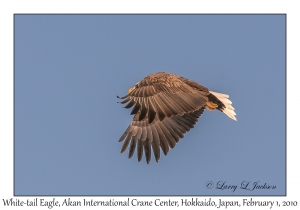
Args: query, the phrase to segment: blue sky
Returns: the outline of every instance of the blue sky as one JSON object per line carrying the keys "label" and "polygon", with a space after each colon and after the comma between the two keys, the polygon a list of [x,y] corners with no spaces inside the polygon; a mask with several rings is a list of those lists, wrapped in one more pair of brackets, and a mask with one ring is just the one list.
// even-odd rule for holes
{"label": "blue sky", "polygon": [[[285,43],[285,15],[15,15],[14,66],[15,116],[14,144],[15,178],[14,183],[15,195],[285,195],[286,174],[285,95]],[[222,113],[205,111],[194,128],[171,150],[167,156],[162,155],[158,164],[153,159],[148,166],[144,159],[139,163],[135,154],[133,158],[128,159],[127,154],[119,154],[122,144],[117,141],[132,120],[131,112],[117,103],[116,95],[125,95],[130,87],[147,75],[160,71],[171,72],[196,81],[214,91],[229,94],[237,113],[237,123]],[[276,189],[244,190],[239,188],[243,181],[276,186]],[[228,186],[237,185],[238,189],[233,192],[227,189],[206,189],[207,182],[224,183]]]}

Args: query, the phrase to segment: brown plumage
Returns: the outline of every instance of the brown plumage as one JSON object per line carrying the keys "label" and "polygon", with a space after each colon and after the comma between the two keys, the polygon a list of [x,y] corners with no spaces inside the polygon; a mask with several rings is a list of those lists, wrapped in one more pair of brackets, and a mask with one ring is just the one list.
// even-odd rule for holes
{"label": "brown plumage", "polygon": [[205,87],[193,81],[174,74],[163,72],[154,73],[149,75],[129,89],[128,94],[120,99],[125,99],[119,103],[126,104],[125,108],[133,108],[131,112],[134,116],[133,120],[128,127],[119,140],[119,142],[124,141],[123,145],[121,149],[121,153],[125,151],[129,145],[129,159],[133,156],[135,149],[137,150],[138,161],[141,161],[144,152],[148,164],[151,158],[151,147],[157,163],[160,157],[160,148],[166,156],[170,148],[174,148],[176,144],[184,135],[188,131],[193,128],[204,109],[213,110],[217,109],[224,113],[236,121],[234,109],[231,105],[231,102],[226,94],[222,94],[210,91]]}

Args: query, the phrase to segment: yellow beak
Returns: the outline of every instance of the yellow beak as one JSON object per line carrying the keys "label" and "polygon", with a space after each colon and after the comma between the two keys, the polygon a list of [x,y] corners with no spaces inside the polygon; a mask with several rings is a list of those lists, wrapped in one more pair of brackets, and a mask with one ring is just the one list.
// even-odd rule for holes
{"label": "yellow beak", "polygon": [[132,92],[135,88],[133,87],[128,90],[128,94]]}

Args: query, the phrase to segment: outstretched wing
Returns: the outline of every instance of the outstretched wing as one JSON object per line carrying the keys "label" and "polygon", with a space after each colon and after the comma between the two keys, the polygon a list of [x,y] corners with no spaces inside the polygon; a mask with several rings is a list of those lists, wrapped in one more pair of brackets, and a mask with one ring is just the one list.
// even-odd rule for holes
{"label": "outstretched wing", "polygon": [[122,154],[127,148],[129,144],[129,158],[132,157],[137,146],[137,151],[138,161],[141,161],[144,151],[147,163],[149,163],[151,158],[151,149],[152,147],[156,161],[158,162],[160,155],[160,147],[166,156],[170,148],[174,148],[179,139],[183,138],[184,134],[192,128],[193,128],[201,114],[202,114],[205,108],[201,108],[201,109],[180,115],[174,115],[170,117],[167,117],[162,120],[161,121],[157,115],[156,116],[151,124],[149,124],[148,117],[140,121],[136,119],[140,116],[136,115],[134,119],[128,127],[121,137],[119,141],[124,141],[123,145],[121,149]]}
{"label": "outstretched wing", "polygon": [[131,114],[135,115],[130,125],[121,137],[119,141],[124,141],[121,151],[121,153],[125,151],[129,144],[129,159],[133,156],[135,149],[137,148],[138,161],[141,161],[144,152],[148,164],[151,158],[151,147],[157,162],[160,157],[160,147],[166,156],[170,148],[174,148],[176,144],[183,136],[186,132],[193,128],[198,119],[203,112],[208,100],[209,90],[205,87],[195,82],[173,74],[161,72],[146,77],[129,90],[128,94],[122,98],[122,104],[126,104],[125,108],[129,108],[133,107]]}

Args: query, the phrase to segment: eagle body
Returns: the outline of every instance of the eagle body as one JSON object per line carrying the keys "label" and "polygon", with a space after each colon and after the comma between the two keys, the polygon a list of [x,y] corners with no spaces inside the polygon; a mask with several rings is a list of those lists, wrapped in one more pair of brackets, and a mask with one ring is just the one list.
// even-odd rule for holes
{"label": "eagle body", "polygon": [[236,120],[235,113],[228,95],[210,91],[205,87],[196,82],[177,75],[165,72],[159,72],[147,76],[128,90],[128,94],[120,99],[124,99],[120,104],[126,104],[125,108],[129,108],[133,107],[131,113],[134,116],[132,121],[119,140],[119,142],[124,141],[123,145],[121,149],[121,153],[125,151],[129,145],[129,159],[133,156],[135,150],[137,150],[138,161],[141,161],[144,152],[148,164],[151,158],[151,147],[157,163],[160,158],[160,148],[163,152],[165,156],[168,154],[169,148],[174,148],[176,144],[184,135],[188,131],[194,126],[205,109],[212,110],[216,109],[224,113],[233,120]]}

